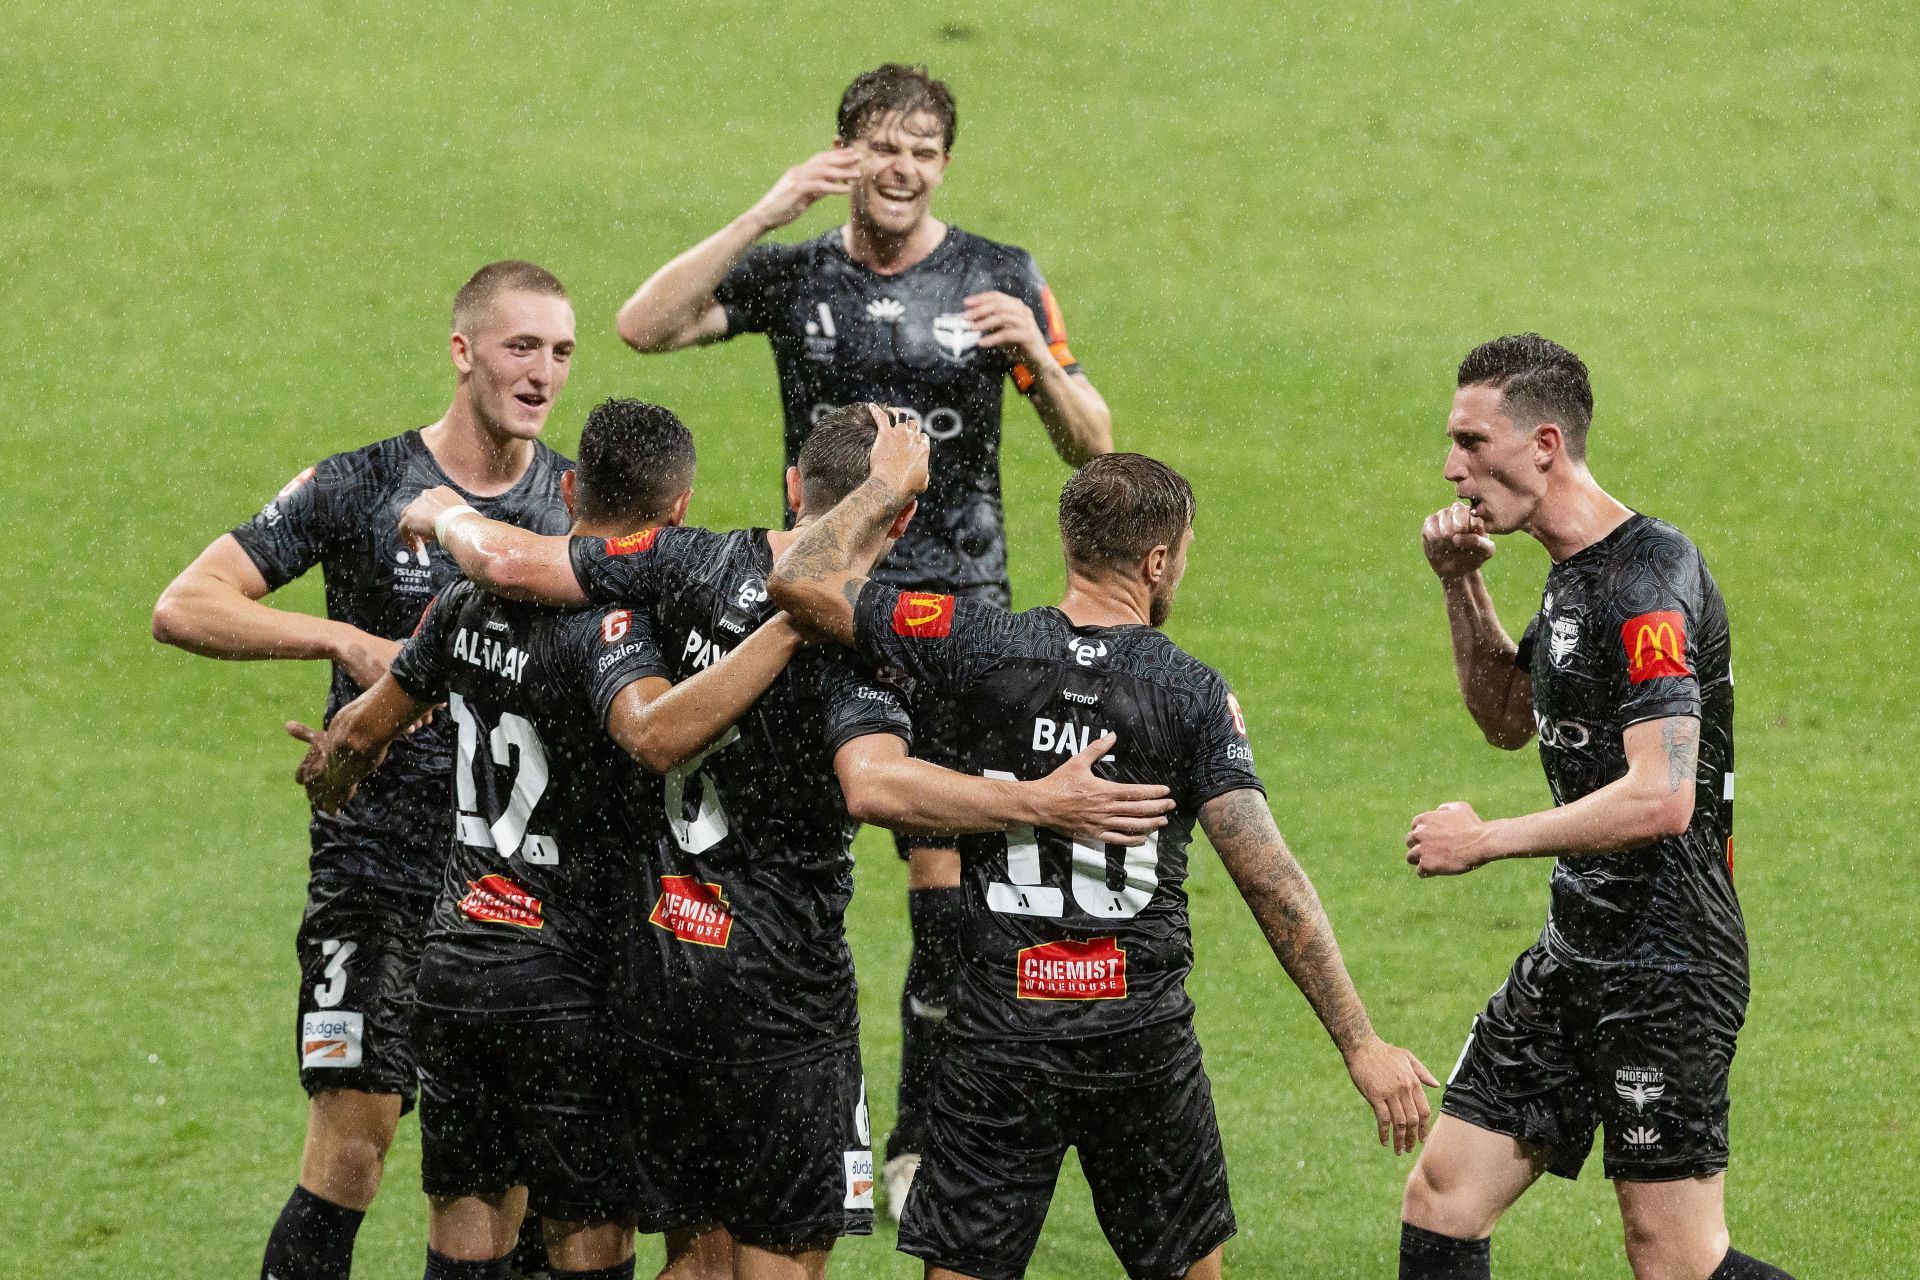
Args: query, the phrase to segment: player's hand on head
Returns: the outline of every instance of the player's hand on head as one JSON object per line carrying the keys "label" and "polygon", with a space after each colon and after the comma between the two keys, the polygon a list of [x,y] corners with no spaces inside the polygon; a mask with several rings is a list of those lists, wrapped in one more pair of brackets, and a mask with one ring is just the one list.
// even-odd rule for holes
{"label": "player's hand on head", "polygon": [[355,639],[343,646],[335,659],[359,688],[363,690],[370,688],[386,673],[401,647],[400,642],[360,632]]}
{"label": "player's hand on head", "polygon": [[466,504],[465,499],[455,490],[447,486],[438,486],[423,491],[404,508],[399,519],[400,531],[417,547],[436,539],[435,527],[438,519],[447,510]]}
{"label": "player's hand on head", "polygon": [[1485,523],[1463,503],[1454,503],[1429,516],[1424,523],[1422,531],[1423,550],[1433,571],[1444,580],[1462,577],[1480,568],[1495,552],[1496,546],[1486,529]]}
{"label": "player's hand on head", "polygon": [[1374,1111],[1378,1141],[1384,1146],[1390,1145],[1397,1156],[1410,1153],[1427,1136],[1431,1123],[1431,1106],[1422,1086],[1438,1086],[1439,1082],[1411,1052],[1372,1036],[1344,1056],[1352,1083]]}
{"label": "player's hand on head", "polygon": [[1467,802],[1454,801],[1419,815],[1413,821],[1406,842],[1408,850],[1406,860],[1422,878],[1464,874],[1492,859],[1487,846],[1487,826]]}
{"label": "player's hand on head", "polygon": [[860,155],[854,148],[831,148],[816,154],[787,170],[753,209],[766,230],[773,230],[795,221],[821,198],[848,193],[860,172]]}
{"label": "player's hand on head", "polygon": [[1077,840],[1136,847],[1167,822],[1166,816],[1175,806],[1168,787],[1158,784],[1121,784],[1094,775],[1093,766],[1110,751],[1117,739],[1111,732],[1090,742],[1086,748],[1032,785],[1040,820],[1035,824]]}
{"label": "player's hand on head", "polygon": [[930,442],[916,419],[902,409],[875,406],[877,434],[870,452],[870,474],[886,483],[903,498],[911,499],[924,491],[928,485]]}
{"label": "player's hand on head", "polygon": [[1001,291],[991,291],[967,296],[965,300],[965,318],[981,334],[979,345],[990,348],[1007,347],[1017,352],[1029,365],[1048,353],[1048,344],[1031,308],[1018,298]]}

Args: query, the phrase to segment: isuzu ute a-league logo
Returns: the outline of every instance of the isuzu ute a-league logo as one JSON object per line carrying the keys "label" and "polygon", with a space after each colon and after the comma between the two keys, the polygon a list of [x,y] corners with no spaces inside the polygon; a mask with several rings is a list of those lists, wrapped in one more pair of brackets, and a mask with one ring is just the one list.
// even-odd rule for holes
{"label": "isuzu ute a-league logo", "polygon": [[945,313],[935,317],[932,323],[932,331],[942,355],[952,363],[965,363],[980,340],[980,334],[962,313]]}
{"label": "isuzu ute a-league logo", "polygon": [[1643,1113],[1649,1103],[1658,1101],[1664,1094],[1664,1072],[1658,1069],[1623,1067],[1616,1071],[1615,1091],[1622,1099],[1633,1103],[1637,1114]]}
{"label": "isuzu ute a-league logo", "polygon": [[806,352],[808,359],[822,362],[831,361],[835,354],[837,343],[837,330],[829,304],[823,301],[816,304],[816,318],[807,321],[804,327]]}

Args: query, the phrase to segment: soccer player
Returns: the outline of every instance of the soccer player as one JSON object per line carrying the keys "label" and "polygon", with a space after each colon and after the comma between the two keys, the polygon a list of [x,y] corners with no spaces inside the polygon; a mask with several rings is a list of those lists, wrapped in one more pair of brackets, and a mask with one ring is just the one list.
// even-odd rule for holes
{"label": "soccer player", "polygon": [[1133,453],[1094,458],[1067,482],[1059,506],[1068,582],[1062,605],[1014,614],[991,602],[897,588],[865,578],[883,532],[925,483],[927,443],[905,422],[881,431],[868,481],[793,544],[769,578],[769,594],[806,628],[824,630],[871,662],[896,665],[956,704],[967,770],[1000,777],[1035,777],[1091,741],[1109,744],[1101,762],[1111,777],[1170,785],[1176,806],[1165,829],[1127,849],[1035,825],[963,840],[966,911],[947,1058],[933,1095],[928,1147],[900,1223],[900,1249],[924,1259],[928,1276],[1012,1280],[1022,1274],[1037,1241],[1065,1147],[1077,1147],[1103,1230],[1130,1277],[1218,1276],[1223,1243],[1235,1232],[1220,1138],[1183,980],[1193,962],[1184,888],[1188,843],[1196,822],[1206,831],[1279,958],[1340,1048],[1354,1084],[1376,1113],[1378,1137],[1404,1154],[1424,1136],[1429,1108],[1420,1085],[1436,1083],[1413,1056],[1375,1036],[1313,888],[1277,832],[1253,763],[1242,712],[1221,677],[1162,634],[1192,542],[1193,491],[1171,467]]}
{"label": "soccer player", "polygon": [[[1400,1275],[1406,1280],[1487,1278],[1494,1224],[1544,1171],[1575,1178],[1603,1125],[1605,1174],[1615,1185],[1631,1267],[1639,1280],[1762,1280],[1786,1273],[1730,1249],[1722,1199],[1728,1156],[1728,1075],[1749,992],[1744,925],[1732,882],[1733,702],[1728,619],[1720,593],[1697,548],[1674,527],[1631,510],[1598,487],[1585,460],[1593,402],[1586,367],[1572,352],[1535,334],[1500,337],[1473,350],[1458,367],[1445,472],[1461,501],[1425,520],[1424,553],[1443,586],[1457,676],[1467,709],[1491,744],[1516,751],[1536,734],[1555,808],[1515,818],[1483,820],[1463,801],[1415,817],[1406,857],[1422,877],[1461,874],[1501,858],[1555,856],[1546,926],[1477,1018],[1443,1098],[1442,1115],[1405,1188]],[[1496,550],[1493,535],[1528,533],[1553,557],[1540,608],[1516,646],[1501,627],[1480,568]]]}
{"label": "soccer player", "polygon": [[[665,780],[668,833],[645,902],[639,985],[659,998],[635,1001],[630,1019],[640,1108],[654,1113],[641,1156],[653,1196],[640,1227],[667,1232],[670,1268],[725,1230],[741,1277],[818,1276],[836,1237],[870,1231],[873,1173],[858,1044],[856,986],[842,918],[852,890],[849,844],[856,818],[899,829],[954,833],[1056,823],[1089,839],[1139,842],[1164,823],[1165,787],[1102,782],[1090,770],[1104,742],[1081,743],[1065,765],[1037,783],[963,775],[908,756],[911,728],[895,686],[856,668],[833,647],[805,650],[729,733]],[[686,679],[718,660],[773,613],[764,579],[797,532],[668,528],[617,538],[544,538],[452,510],[457,497],[439,489],[422,495],[403,516],[407,530],[437,536],[477,583],[505,594],[575,605],[590,602],[651,609],[655,633],[674,679]],[[786,479],[799,530],[865,479],[876,424],[865,405],[826,414]],[[896,537],[913,513],[901,511],[888,534]]]}
{"label": "soccer player", "polygon": [[[670,685],[645,612],[607,607],[565,612],[504,600],[461,580],[439,597],[386,676],[334,716],[325,736],[293,723],[289,732],[314,744],[299,774],[321,812],[333,812],[409,724],[444,701],[458,740],[454,814],[440,825],[453,844],[421,961],[414,1032],[420,1064],[423,1181],[433,1206],[426,1276],[431,1280],[481,1280],[502,1275],[523,1206],[544,1217],[554,1276],[631,1277],[633,1229],[640,1193],[626,1079],[608,1016],[640,906],[635,893],[668,822],[659,778],[720,736],[770,684],[798,648],[799,634],[781,618],[760,626],[731,653],[683,683]],[[613,399],[594,409],[583,430],[578,469],[561,477],[576,536],[611,537],[679,522],[694,465],[693,442],[676,416],[655,406]]]}
{"label": "soccer player", "polygon": [[[537,440],[568,376],[575,340],[573,313],[560,281],[532,263],[504,260],[477,271],[454,298],[450,354],[457,376],[452,403],[435,423],[326,460],[299,473],[248,522],[215,540],[165,589],[152,615],[155,638],[206,657],[331,660],[330,714],[376,683],[434,595],[458,575],[450,557],[405,543],[394,521],[399,510],[424,487],[451,484],[473,505],[514,524],[551,533],[568,527],[559,478],[571,464]],[[314,813],[308,900],[297,941],[301,976],[297,1017],[300,1078],[311,1100],[298,1183],[269,1237],[261,1274],[281,1280],[321,1280],[348,1275],[355,1235],[377,1189],[398,1118],[414,1104],[415,1064],[408,1031],[421,935],[444,861],[452,726],[441,716],[396,746],[385,768],[339,814]],[[317,564],[326,578],[326,618],[270,607],[261,599]]]}
{"label": "soccer player", "polygon": [[[1060,457],[1073,467],[1112,448],[1111,413],[1069,350],[1061,313],[1030,254],[943,223],[929,209],[952,159],[957,117],[952,91],[921,68],[889,63],[856,78],[841,96],[833,145],[795,166],[743,214],[654,273],[620,310],[618,332],[639,352],[666,352],[750,333],[766,333],[772,346],[784,413],[786,461],[791,465],[813,426],[830,407],[870,401],[910,408],[933,441],[933,478],[911,526],[874,574],[882,582],[1010,603],[999,471],[1004,381],[1009,377],[1031,402]],[[912,956],[901,1002],[903,1041],[897,1125],[887,1144],[888,1207],[896,1215],[917,1163],[926,1090],[939,1050],[959,927],[959,859],[949,840],[901,836],[896,844],[908,862]],[[802,244],[758,243],[825,197],[848,196],[847,223]],[[916,753],[948,763],[958,748],[952,718],[938,705],[913,708]]]}

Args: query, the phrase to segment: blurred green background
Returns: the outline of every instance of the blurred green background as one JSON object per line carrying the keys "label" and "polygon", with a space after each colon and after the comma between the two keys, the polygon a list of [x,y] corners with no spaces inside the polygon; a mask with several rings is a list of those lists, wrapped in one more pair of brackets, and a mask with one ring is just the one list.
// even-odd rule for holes
{"label": "blurred green background", "polygon": [[[1446,1071],[1474,1014],[1543,918],[1545,862],[1422,884],[1401,865],[1408,817],[1449,798],[1505,815],[1548,803],[1535,759],[1484,747],[1456,702],[1438,591],[1416,548],[1419,520],[1450,497],[1439,475],[1453,364],[1480,339],[1535,328],[1578,350],[1595,372],[1594,472],[1611,492],[1694,536],[1730,602],[1739,686],[1739,880],[1753,942],[1755,993],[1735,1075],[1730,1214],[1736,1244],[1804,1275],[1891,1275],[1920,1252],[1913,1121],[1916,954],[1907,857],[1916,815],[1916,269],[1920,261],[1916,23],[1903,4],[1182,6],[676,5],[20,4],[0,27],[6,309],[14,336],[0,373],[11,429],[0,435],[2,870],[20,909],[0,957],[1,1270],[24,1277],[250,1275],[295,1172],[304,1111],[289,1046],[307,840],[282,718],[320,709],[319,666],[208,663],[151,643],[147,610],[173,572],[315,459],[437,418],[451,391],[445,316],[454,289],[485,260],[527,256],[555,270],[575,294],[581,346],[548,439],[567,452],[599,398],[635,394],[678,408],[703,448],[695,517],[717,525],[778,519],[779,409],[764,341],[644,360],[618,344],[612,312],[651,269],[727,220],[829,137],[839,90],[882,59],[924,60],[957,90],[960,134],[937,214],[1035,253],[1064,310],[1076,353],[1113,406],[1119,441],[1179,465],[1200,491],[1199,540],[1171,633],[1236,684],[1282,827],[1315,877],[1380,1029]],[[1240,1275],[1390,1276],[1404,1162],[1381,1153],[1335,1054],[1270,956],[1217,863],[1196,860],[1194,990],[1242,1222],[1227,1264]],[[889,1125],[905,935],[903,874],[885,840],[863,836],[854,917],[876,1135]],[[1615,1212],[1595,1160],[1582,1183],[1541,1185],[1498,1232],[1502,1275],[1625,1275]],[[1029,410],[1010,404],[1004,466],[1019,601],[1047,603],[1061,583],[1052,501],[1063,476]],[[411,1120],[360,1240],[358,1275],[418,1274],[425,1232]],[[1119,1275],[1070,1163],[1032,1276]],[[1491,569],[1497,602],[1517,633],[1546,569],[1537,546],[1510,538]],[[835,1255],[838,1275],[917,1276],[883,1226]],[[845,212],[821,206],[784,236],[814,235]],[[276,603],[317,610],[318,580],[287,589]]]}

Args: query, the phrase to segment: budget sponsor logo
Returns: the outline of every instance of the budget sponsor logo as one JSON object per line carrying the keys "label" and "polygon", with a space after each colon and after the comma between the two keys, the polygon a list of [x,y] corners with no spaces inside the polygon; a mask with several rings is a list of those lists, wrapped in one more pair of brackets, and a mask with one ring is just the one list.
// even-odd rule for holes
{"label": "budget sponsor logo", "polygon": [[318,1011],[303,1013],[301,1043],[303,1068],[353,1068],[361,1065],[364,1016],[361,1012]]}
{"label": "budget sponsor logo", "polygon": [[1640,614],[1622,625],[1622,639],[1628,661],[1629,683],[1637,684],[1655,678],[1688,676],[1692,674],[1685,660],[1685,618],[1679,611],[1659,611]]}
{"label": "budget sponsor logo", "polygon": [[951,595],[905,592],[898,597],[892,619],[893,629],[897,635],[915,638],[944,638],[950,636],[956,599]]}
{"label": "budget sponsor logo", "polygon": [[458,904],[458,911],[477,921],[500,923],[531,929],[543,928],[543,907],[541,901],[504,876],[490,873],[478,881],[469,881],[469,890]]}
{"label": "budget sponsor logo", "polygon": [[845,1179],[845,1195],[842,1206],[847,1209],[872,1209],[874,1200],[874,1181],[873,1158],[870,1150],[845,1150],[843,1156]]}
{"label": "budget sponsor logo", "polygon": [[1083,941],[1065,940],[1024,948],[1017,955],[1016,994],[1019,999],[1058,1000],[1096,1000],[1123,999],[1127,996],[1126,955],[1113,936]]}
{"label": "budget sponsor logo", "polygon": [[682,941],[697,945],[725,948],[729,941],[734,917],[719,883],[702,881],[691,875],[662,875],[661,880],[662,893],[649,916],[650,923],[666,930]]}
{"label": "budget sponsor logo", "polygon": [[605,540],[605,549],[608,555],[626,555],[646,551],[652,546],[660,531],[659,526],[649,529]]}

